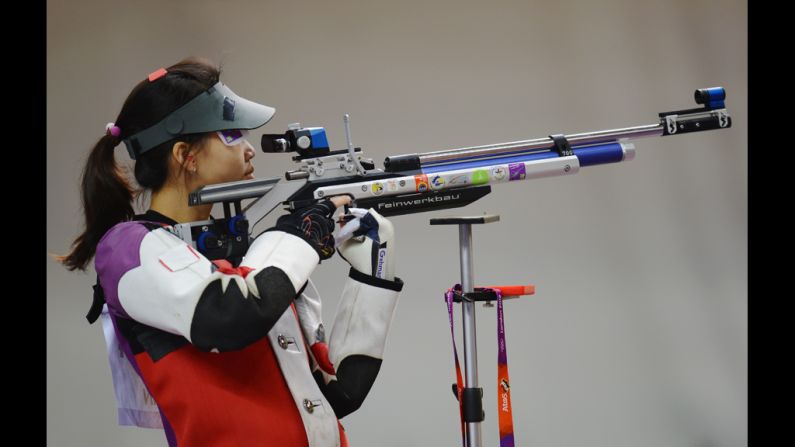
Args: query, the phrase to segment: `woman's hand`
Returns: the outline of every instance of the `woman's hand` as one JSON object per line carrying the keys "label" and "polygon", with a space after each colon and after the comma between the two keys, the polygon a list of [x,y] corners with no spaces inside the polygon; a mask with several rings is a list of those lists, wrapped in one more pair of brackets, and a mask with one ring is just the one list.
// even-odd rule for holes
{"label": "woman's hand", "polygon": [[355,236],[363,236],[363,238],[353,237],[346,240],[340,244],[338,248],[340,256],[350,264],[353,268],[366,275],[391,281],[394,281],[395,237],[395,231],[392,223],[371,207],[360,219],[359,227],[350,235]]}
{"label": "woman's hand", "polygon": [[335,253],[333,232],[336,226],[332,218],[337,208],[349,204],[352,200],[350,196],[337,196],[335,197],[327,198],[307,207],[295,210],[289,214],[279,217],[273,229],[287,232],[300,237],[307,241],[317,252],[321,261],[329,258]]}
{"label": "woman's hand", "polygon": [[332,217],[340,203],[345,203],[342,199],[332,200],[327,198],[312,205],[295,210],[278,218],[274,230],[284,231],[302,238],[314,248],[318,254],[321,261],[329,258],[335,253],[333,232],[336,227]]}
{"label": "woman's hand", "polygon": [[337,208],[341,207],[341,206],[350,204],[352,200],[350,196],[344,195],[342,196],[337,196],[329,198],[334,204]]}

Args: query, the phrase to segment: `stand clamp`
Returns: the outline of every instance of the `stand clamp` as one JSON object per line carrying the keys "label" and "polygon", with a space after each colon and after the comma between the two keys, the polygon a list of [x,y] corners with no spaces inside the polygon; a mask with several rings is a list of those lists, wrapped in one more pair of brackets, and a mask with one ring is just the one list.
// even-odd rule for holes
{"label": "stand clamp", "polygon": [[[485,420],[485,412],[483,409],[483,388],[464,388],[462,391],[464,421],[468,423],[471,422],[481,422]],[[452,391],[457,401],[458,399],[458,388],[456,383],[452,383]]]}

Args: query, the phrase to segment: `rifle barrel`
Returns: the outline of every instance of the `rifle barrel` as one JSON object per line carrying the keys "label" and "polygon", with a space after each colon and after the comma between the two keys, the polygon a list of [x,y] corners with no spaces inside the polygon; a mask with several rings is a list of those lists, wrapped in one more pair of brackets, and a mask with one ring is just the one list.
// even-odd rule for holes
{"label": "rifle barrel", "polygon": [[[459,162],[466,159],[478,158],[492,156],[510,155],[537,151],[541,152],[555,149],[549,137],[511,142],[468,147],[429,152],[419,154],[420,163],[423,167],[454,162]],[[612,142],[623,139],[639,138],[657,136],[662,136],[664,130],[662,124],[658,124],[567,135],[566,138],[572,146],[581,146]]]}

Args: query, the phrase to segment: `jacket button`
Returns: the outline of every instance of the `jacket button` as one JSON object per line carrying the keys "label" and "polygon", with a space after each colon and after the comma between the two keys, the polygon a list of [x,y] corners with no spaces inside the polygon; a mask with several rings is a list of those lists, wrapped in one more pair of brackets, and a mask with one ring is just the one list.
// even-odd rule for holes
{"label": "jacket button", "polygon": [[314,403],[308,399],[304,399],[303,401],[303,405],[307,412],[311,414],[312,413],[313,413],[315,407],[320,405],[320,403]]}
{"label": "jacket button", "polygon": [[285,335],[279,334],[277,338],[278,344],[279,344],[281,348],[286,350],[288,347],[289,343],[284,336]]}

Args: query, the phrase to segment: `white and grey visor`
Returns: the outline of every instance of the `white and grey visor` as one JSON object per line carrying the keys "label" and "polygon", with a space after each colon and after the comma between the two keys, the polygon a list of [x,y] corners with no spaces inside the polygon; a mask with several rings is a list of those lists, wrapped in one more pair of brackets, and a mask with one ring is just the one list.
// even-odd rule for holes
{"label": "white and grey visor", "polygon": [[220,81],[170,114],[154,125],[135,134],[123,140],[132,159],[147,151],[181,135],[210,132],[233,129],[253,129],[263,126],[272,118],[275,112],[274,108],[253,102],[237,95]]}

